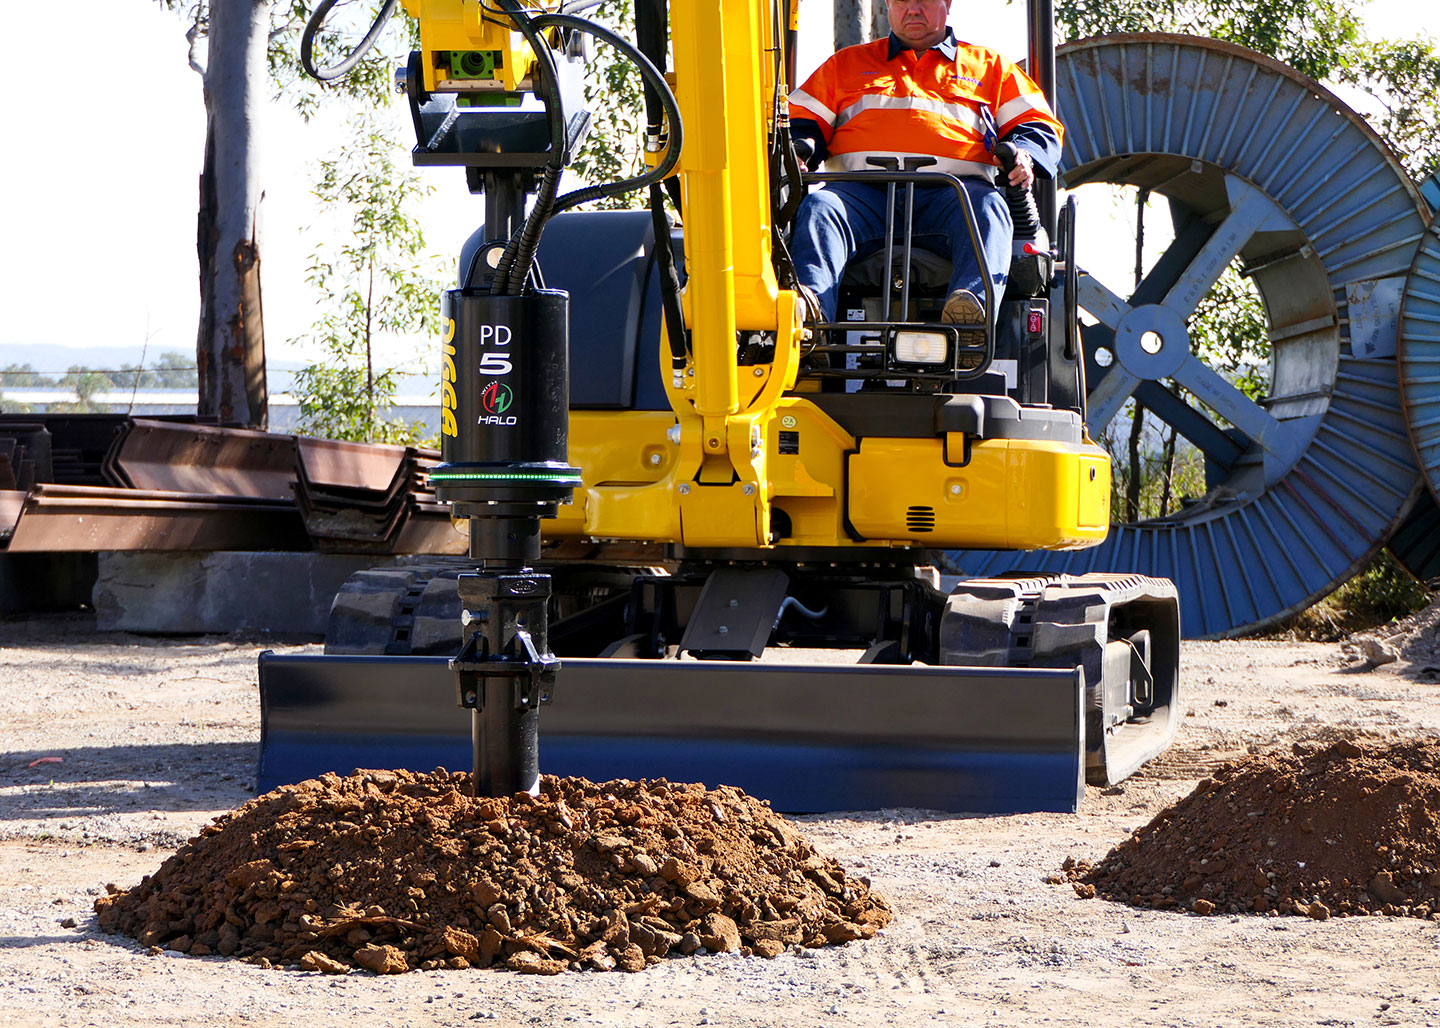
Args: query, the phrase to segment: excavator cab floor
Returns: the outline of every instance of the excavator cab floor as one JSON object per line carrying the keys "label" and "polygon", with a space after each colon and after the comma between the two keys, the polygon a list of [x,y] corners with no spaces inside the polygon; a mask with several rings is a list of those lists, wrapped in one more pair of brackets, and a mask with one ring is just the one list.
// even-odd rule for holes
{"label": "excavator cab floor", "polygon": [[[596,780],[657,778],[738,787],[787,813],[907,807],[983,814],[1076,810],[1083,792],[1086,752],[1083,679],[1079,669],[790,664],[728,661],[565,658],[551,703],[540,716],[540,765],[543,773]],[[267,652],[259,660],[263,739],[257,779],[261,791],[330,772],[347,773],[356,768],[471,769],[471,713],[457,706],[455,678],[444,657],[288,656]]]}

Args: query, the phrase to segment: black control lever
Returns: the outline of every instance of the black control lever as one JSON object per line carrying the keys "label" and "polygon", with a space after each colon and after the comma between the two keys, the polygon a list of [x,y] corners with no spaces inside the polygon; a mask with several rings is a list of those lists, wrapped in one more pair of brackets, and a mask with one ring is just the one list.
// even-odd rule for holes
{"label": "black control lever", "polygon": [[1018,150],[1011,142],[1000,142],[995,146],[994,154],[999,162],[1004,178],[1001,184],[1014,222],[1014,237],[1016,241],[1035,240],[1042,237],[1041,223],[1035,197],[1030,187],[1010,186],[1008,176],[1017,164]]}

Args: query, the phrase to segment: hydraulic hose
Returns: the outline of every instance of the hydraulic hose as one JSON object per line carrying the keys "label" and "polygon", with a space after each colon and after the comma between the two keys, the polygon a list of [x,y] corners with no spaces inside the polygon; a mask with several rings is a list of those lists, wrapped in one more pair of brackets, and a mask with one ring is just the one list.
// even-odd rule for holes
{"label": "hydraulic hose", "polygon": [[529,279],[542,232],[554,210],[554,204],[563,168],[547,166],[544,170],[534,205],[521,228],[512,238],[502,256],[493,290],[498,293],[519,294]]}
{"label": "hydraulic hose", "polygon": [[539,33],[538,17],[531,17],[517,0],[497,0],[500,12],[510,17],[531,47],[541,65],[541,73],[537,77],[537,84],[543,93],[547,109],[551,114],[550,122],[552,153],[550,165],[563,168],[568,159],[566,124],[554,61],[549,44]]}
{"label": "hydraulic hose", "polygon": [[512,295],[520,293],[528,279],[541,234],[552,212],[560,177],[569,159],[567,121],[558,85],[558,76],[551,50],[535,23],[516,0],[498,0],[503,11],[510,17],[532,48],[538,61],[537,86],[543,91],[551,130],[551,156],[541,180],[535,203],[520,230],[512,236],[501,258],[492,288],[494,292]]}
{"label": "hydraulic hose", "polygon": [[[663,75],[651,60],[621,36],[599,24],[571,13],[599,5],[600,0],[571,0],[557,13],[528,14],[518,0],[494,0],[494,9],[510,18],[537,56],[537,89],[546,104],[551,130],[551,157],[545,168],[535,202],[521,229],[512,236],[501,258],[491,290],[497,293],[520,294],[529,278],[545,223],[555,214],[587,202],[643,188],[666,178],[677,164],[683,140],[683,128],[679,107]],[[575,190],[557,199],[560,177],[569,160],[568,129],[553,53],[539,30],[552,25],[591,35],[618,49],[639,69],[648,93],[657,95],[671,129],[666,154],[654,168],[632,178]],[[362,41],[337,65],[318,69],[314,62],[314,41],[337,0],[320,0],[301,34],[301,62],[306,74],[327,83],[350,72],[373,47],[399,2],[386,0]]]}
{"label": "hydraulic hose", "polygon": [[[683,140],[683,128],[678,104],[663,75],[647,57],[621,36],[590,20],[563,13],[540,14],[533,17],[523,14],[514,0],[499,0],[521,28],[538,54],[544,45],[537,30],[553,25],[592,35],[616,48],[631,61],[658,95],[671,127],[669,143],[664,158],[644,174],[616,182],[582,188],[555,199],[561,169],[553,161],[547,166],[535,204],[521,229],[506,247],[492,290],[516,295],[524,289],[545,226],[553,215],[583,203],[645,187],[663,180],[677,164]],[[564,122],[558,95],[554,99],[552,123],[559,126],[563,141],[552,141],[553,153],[563,154]],[[546,60],[551,55],[545,46]],[[545,66],[553,70],[553,61]]]}
{"label": "hydraulic hose", "polygon": [[375,44],[398,4],[398,0],[387,0],[379,11],[366,35],[347,57],[338,64],[325,68],[317,68],[314,63],[313,47],[315,38],[337,0],[320,0],[302,32],[300,54],[302,67],[307,74],[319,81],[327,83],[346,75],[358,64]]}
{"label": "hydraulic hose", "polygon": [[664,158],[653,168],[638,176],[616,182],[587,187],[567,193],[556,201],[553,213],[559,213],[580,204],[646,187],[667,177],[678,161],[683,141],[683,127],[679,106],[663,75],[647,57],[621,36],[594,22],[570,14],[538,14],[530,20],[537,27],[552,25],[569,28],[592,35],[618,49],[637,67],[643,78],[656,89],[670,124],[669,144]]}

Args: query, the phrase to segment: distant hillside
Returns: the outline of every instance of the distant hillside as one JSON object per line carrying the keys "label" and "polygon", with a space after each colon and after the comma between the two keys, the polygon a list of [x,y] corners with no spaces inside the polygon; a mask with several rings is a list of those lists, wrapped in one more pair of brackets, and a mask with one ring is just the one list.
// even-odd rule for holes
{"label": "distant hillside", "polygon": [[[124,366],[141,366],[143,353],[144,367],[152,368],[163,354],[182,352],[176,347],[102,346],[59,347],[45,344],[7,344],[0,344],[0,368],[29,365],[39,374],[58,379],[74,367],[106,373],[119,371]],[[304,362],[292,360],[270,360],[267,367],[272,391],[284,391],[289,385],[294,373],[304,366]],[[191,351],[185,350],[186,356],[191,356]]]}
{"label": "distant hillside", "polygon": [[[51,346],[41,343],[0,343],[0,368],[14,364],[27,364],[46,376],[60,376],[75,367],[98,371],[118,371],[123,366],[138,366],[144,353],[145,367],[151,367],[164,353],[181,353],[180,347],[96,346]],[[292,360],[268,360],[268,369],[272,376],[283,373],[287,378],[305,366],[304,361]],[[187,357],[193,353],[189,350],[183,350]]]}

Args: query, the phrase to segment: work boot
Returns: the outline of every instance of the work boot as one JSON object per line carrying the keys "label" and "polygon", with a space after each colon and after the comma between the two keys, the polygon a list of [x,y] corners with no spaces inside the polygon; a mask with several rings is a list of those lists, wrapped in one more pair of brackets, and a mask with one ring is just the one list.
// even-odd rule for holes
{"label": "work boot", "polygon": [[828,355],[823,353],[814,353],[815,346],[821,342],[819,330],[812,327],[826,320],[818,295],[808,285],[796,283],[795,290],[801,302],[803,331],[802,338],[811,345],[801,353],[804,366],[814,369],[823,369],[830,367]]}
{"label": "work boot", "polygon": [[[975,326],[973,331],[959,331],[957,341],[962,354],[957,366],[962,368],[973,367],[978,360],[978,354],[985,347],[985,309],[983,303],[969,290],[960,289],[951,293],[946,300],[941,315],[941,323],[959,326]],[[976,351],[975,359],[966,361],[963,351]]]}
{"label": "work boot", "polygon": [[804,322],[812,324],[817,324],[826,320],[819,297],[812,288],[806,285],[797,283],[795,289],[801,300],[804,310]]}

